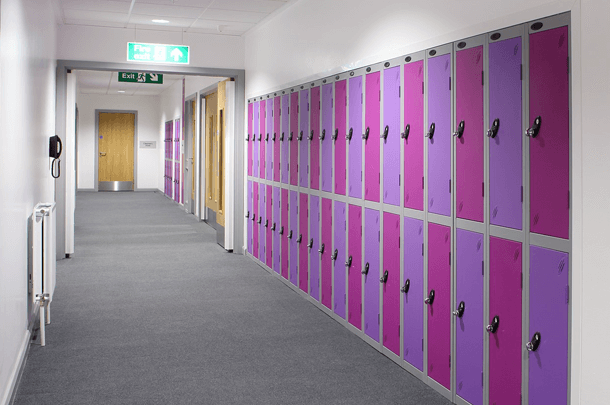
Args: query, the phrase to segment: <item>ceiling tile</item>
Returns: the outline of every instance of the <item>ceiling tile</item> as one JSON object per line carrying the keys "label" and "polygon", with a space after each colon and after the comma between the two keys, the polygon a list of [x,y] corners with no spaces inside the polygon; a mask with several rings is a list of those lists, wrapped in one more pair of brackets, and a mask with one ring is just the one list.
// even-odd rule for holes
{"label": "ceiling tile", "polygon": [[107,22],[91,20],[70,19],[66,18],[63,22],[67,25],[79,25],[86,26],[109,27],[118,27],[122,28],[126,26],[124,22]]}
{"label": "ceiling tile", "polygon": [[278,1],[270,0],[216,0],[212,6],[214,8],[219,9],[232,10],[249,11],[270,13],[285,5],[287,0],[276,0]]}
{"label": "ceiling tile", "polygon": [[129,11],[130,3],[122,1],[105,1],[83,0],[69,0],[62,3],[64,10],[73,9],[77,10],[98,11],[114,12],[125,13],[126,16]]}
{"label": "ceiling tile", "polygon": [[244,32],[252,28],[255,24],[251,23],[231,22],[216,20],[209,20],[199,19],[193,24],[192,28],[197,28],[214,29],[218,34],[217,27],[222,25],[222,33],[229,31],[240,31]]}
{"label": "ceiling tile", "polygon": [[65,20],[77,20],[107,22],[121,23],[125,23],[127,19],[127,14],[123,13],[105,12],[99,11],[95,11],[72,9],[68,9],[64,10]]}
{"label": "ceiling tile", "polygon": [[176,6],[153,4],[135,3],[132,13],[142,15],[164,17],[168,19],[171,17],[194,18],[198,17],[204,10],[203,8]]}
{"label": "ceiling tile", "polygon": [[79,87],[77,91],[81,94],[101,94],[105,95],[107,92],[106,88],[83,88]]}
{"label": "ceiling tile", "polygon": [[213,9],[211,8],[206,10],[200,18],[208,20],[215,20],[237,22],[254,23],[254,24],[259,22],[269,14],[267,13],[253,12],[247,11],[231,10]]}

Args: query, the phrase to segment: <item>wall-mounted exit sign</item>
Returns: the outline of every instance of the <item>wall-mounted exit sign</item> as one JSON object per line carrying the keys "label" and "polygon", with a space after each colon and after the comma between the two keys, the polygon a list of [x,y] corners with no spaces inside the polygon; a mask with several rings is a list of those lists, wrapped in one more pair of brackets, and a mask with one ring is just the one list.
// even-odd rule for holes
{"label": "wall-mounted exit sign", "polygon": [[148,73],[128,72],[118,72],[118,81],[121,82],[141,83],[154,84],[163,84],[163,74]]}
{"label": "wall-mounted exit sign", "polygon": [[189,64],[189,46],[177,45],[155,44],[128,42],[127,47],[127,61],[136,62],[158,63],[167,64]]}

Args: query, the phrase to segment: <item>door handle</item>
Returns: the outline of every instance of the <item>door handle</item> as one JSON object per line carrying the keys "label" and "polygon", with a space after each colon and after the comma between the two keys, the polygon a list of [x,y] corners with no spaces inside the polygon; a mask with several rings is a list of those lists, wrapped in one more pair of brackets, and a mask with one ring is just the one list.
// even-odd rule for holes
{"label": "door handle", "polygon": [[262,217],[259,216],[258,220],[258,224],[261,224],[262,222]]}
{"label": "door handle", "polygon": [[284,226],[282,226],[279,233],[281,235],[285,234],[284,233]]}
{"label": "door handle", "polygon": [[252,142],[255,142],[256,140],[256,134],[253,134],[252,137]]}
{"label": "door handle", "polygon": [[265,140],[268,141],[269,139],[269,133],[267,133],[266,136]]}
{"label": "door handle", "polygon": [[313,139],[314,135],[314,130],[312,130],[311,129],[310,134],[308,138],[310,141]]}
{"label": "door handle", "polygon": [[364,275],[367,275],[369,270],[369,266],[370,267],[368,262],[367,262],[364,267],[364,269],[360,272]]}
{"label": "door handle", "polygon": [[338,135],[339,131],[338,128],[336,128],[334,134],[332,136],[332,140],[335,141],[336,141],[337,137],[338,139]]}
{"label": "door handle", "polygon": [[430,139],[432,139],[435,131],[435,124],[434,122],[430,124],[429,131],[428,131],[425,136],[426,137]]}
{"label": "door handle", "polygon": [[300,234],[296,242],[300,244],[302,240],[302,234]]}
{"label": "door handle", "polygon": [[314,242],[313,238],[311,238],[307,246],[310,250],[313,246],[313,242]]}
{"label": "door handle", "polygon": [[351,141],[353,134],[353,128],[350,128],[348,134],[346,135],[346,139],[349,141]]}
{"label": "door handle", "polygon": [[458,308],[452,312],[453,315],[459,317],[457,318],[461,318],[463,315],[465,308],[465,302],[463,301],[462,300],[459,304]]}
{"label": "door handle", "polygon": [[288,136],[288,141],[292,141],[293,137],[293,133],[291,130],[289,137]]}
{"label": "door handle", "polygon": [[268,218],[265,222],[265,228],[268,228],[269,219],[268,221]]}
{"label": "door handle", "polygon": [[371,128],[367,127],[364,134],[362,134],[362,139],[366,141],[366,139],[367,141],[369,136],[370,130],[370,129]]}
{"label": "door handle", "polygon": [[349,268],[351,267],[352,263],[352,256],[350,255],[348,259],[345,263],[345,266]]}
{"label": "door handle", "polygon": [[532,126],[532,127],[526,130],[525,133],[526,136],[534,138],[538,135],[540,129],[541,123],[541,116],[537,116]]}
{"label": "door handle", "polygon": [[388,270],[385,270],[383,275],[380,279],[380,282],[384,284],[386,283],[388,278],[389,274]]}
{"label": "door handle", "polygon": [[325,245],[323,242],[319,250],[317,251],[321,254],[323,254],[324,253]]}
{"label": "door handle", "polygon": [[531,340],[531,341],[526,344],[526,349],[529,351],[536,351],[540,344],[541,340],[541,336],[540,332],[536,332],[533,336]]}
{"label": "door handle", "polygon": [[499,324],[499,317],[497,314],[493,319],[491,324],[489,325],[487,325],[486,330],[491,333],[495,333],[497,331]]}
{"label": "door handle", "polygon": [[262,139],[262,134],[259,134],[258,141],[260,142]]}
{"label": "door handle", "polygon": [[[247,213],[245,216],[245,218],[249,218],[250,214],[250,213],[248,210]],[[168,177],[166,176],[165,176],[166,178]]]}
{"label": "door handle", "polygon": [[493,138],[496,136],[499,128],[500,122],[499,118],[496,118],[493,122],[491,127],[487,132],[487,136]]}
{"label": "door handle", "polygon": [[319,136],[319,139],[322,140],[326,139],[325,138],[325,130],[324,128]]}
{"label": "door handle", "polygon": [[463,119],[459,124],[457,130],[452,135],[458,138],[461,138],[463,134],[464,130],[465,123]]}
{"label": "door handle", "polygon": [[293,232],[291,229],[288,236],[289,239],[292,239],[293,233]]}
{"label": "door handle", "polygon": [[106,156],[106,152],[99,152],[99,156],[102,157]]}
{"label": "door handle", "polygon": [[408,293],[410,286],[410,279],[406,279],[406,280],[403,287],[401,287],[401,292],[406,293],[404,294]]}
{"label": "door handle", "polygon": [[435,291],[434,289],[430,290],[428,297],[424,300],[424,302],[425,304],[432,305],[434,301],[435,295]]}
{"label": "door handle", "polygon": [[274,222],[271,229],[273,231],[277,230],[276,229],[276,223]]}
{"label": "door handle", "polygon": [[334,261],[337,259],[338,253],[338,249],[335,249],[331,257],[331,260]]}
{"label": "door handle", "polygon": [[405,131],[401,133],[401,138],[405,139],[405,141],[408,137],[410,132],[410,124],[407,124],[405,128]]}
{"label": "door handle", "polygon": [[[250,141],[250,136],[248,133],[245,139],[247,142]],[[167,140],[164,141],[167,142]]]}
{"label": "door handle", "polygon": [[280,136],[280,141],[282,141],[283,143],[284,139],[284,132],[282,132]]}
{"label": "door handle", "polygon": [[390,126],[386,125],[382,134],[381,133],[381,138],[385,140],[387,140],[387,138],[389,131],[389,127]]}
{"label": "door handle", "polygon": [[272,141],[275,142],[276,140],[276,133],[274,132],[273,134]]}
{"label": "door handle", "polygon": [[[255,222],[255,219],[256,215],[254,212],[252,216],[252,221]],[[174,182],[175,184],[175,179]]]}
{"label": "door handle", "polygon": [[303,137],[303,131],[300,131],[298,139],[300,141],[302,141]]}

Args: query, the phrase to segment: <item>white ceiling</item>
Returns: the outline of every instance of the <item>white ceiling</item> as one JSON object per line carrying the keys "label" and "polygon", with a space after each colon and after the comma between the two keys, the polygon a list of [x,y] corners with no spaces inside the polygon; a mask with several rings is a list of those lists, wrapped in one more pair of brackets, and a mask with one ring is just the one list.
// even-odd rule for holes
{"label": "white ceiling", "polygon": [[[63,24],[144,29],[158,29],[199,33],[211,33],[225,35],[242,35],[272,13],[287,4],[291,0],[58,0],[61,6]],[[167,24],[152,23],[153,19],[169,20]]]}
{"label": "white ceiling", "polygon": [[[159,95],[178,81],[182,81],[183,75],[164,75],[163,80],[163,84],[150,84],[136,83],[118,82],[118,72],[94,71],[76,70],[78,92],[82,94],[117,95],[146,96],[155,96]],[[124,93],[118,91],[123,89]]]}

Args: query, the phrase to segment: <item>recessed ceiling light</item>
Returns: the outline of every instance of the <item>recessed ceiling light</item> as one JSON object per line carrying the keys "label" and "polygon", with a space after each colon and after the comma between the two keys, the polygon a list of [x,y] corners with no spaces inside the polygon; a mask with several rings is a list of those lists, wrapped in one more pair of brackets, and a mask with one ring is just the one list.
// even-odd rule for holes
{"label": "recessed ceiling light", "polygon": [[153,19],[152,22],[162,24],[166,24],[170,22],[168,20],[160,19]]}
{"label": "recessed ceiling light", "polygon": [[121,93],[125,93],[125,90],[119,90],[116,92]]}

